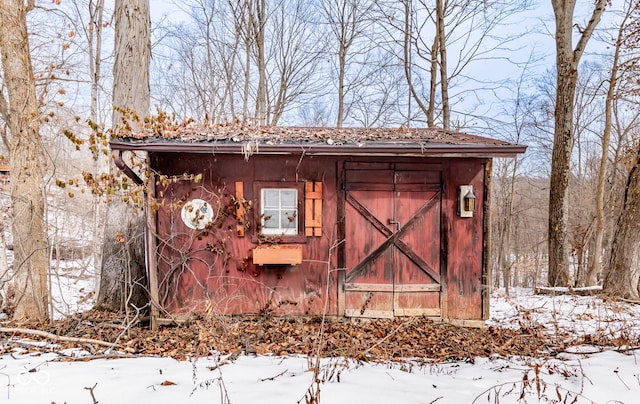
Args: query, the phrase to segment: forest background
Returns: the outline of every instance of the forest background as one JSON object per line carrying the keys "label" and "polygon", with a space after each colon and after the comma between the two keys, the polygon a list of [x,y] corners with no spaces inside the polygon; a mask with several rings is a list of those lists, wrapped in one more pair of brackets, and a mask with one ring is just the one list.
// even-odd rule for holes
{"label": "forest background", "polygon": [[[0,1],[0,52],[2,56],[0,111],[0,133],[11,185],[5,185],[0,248],[0,297],[5,308],[11,306],[15,318],[43,319],[51,315],[50,278],[58,271],[51,258],[73,255],[83,263],[77,276],[96,278],[96,290],[105,289],[103,246],[142,237],[105,226],[119,222],[106,218],[111,205],[132,197],[109,162],[108,137],[121,119],[116,108],[130,108],[141,116],[162,111],[178,121],[191,119],[199,123],[248,122],[256,125],[438,127],[493,137],[529,145],[523,157],[494,160],[491,199],[492,234],[491,285],[501,287],[549,285],[567,287],[603,285],[606,292],[628,299],[638,300],[640,233],[635,226],[640,198],[638,131],[637,26],[640,21],[639,1],[427,0],[388,1],[384,0],[191,0],[178,2],[81,0],[21,1]],[[138,102],[120,102],[116,93],[126,86]],[[135,50],[134,38],[144,51],[121,60],[121,49]],[[134,80],[117,75],[118,67],[140,76]]]}

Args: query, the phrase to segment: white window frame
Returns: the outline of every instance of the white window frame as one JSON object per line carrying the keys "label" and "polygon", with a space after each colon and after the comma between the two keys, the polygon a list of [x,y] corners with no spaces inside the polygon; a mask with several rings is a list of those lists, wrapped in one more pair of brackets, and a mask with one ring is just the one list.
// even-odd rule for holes
{"label": "white window frame", "polygon": [[[299,209],[300,204],[299,197],[299,189],[292,187],[264,187],[260,189],[260,203],[261,233],[264,235],[274,235],[297,236],[299,235],[300,214]],[[294,206],[292,207],[282,207],[282,191],[292,191],[295,197]],[[266,206],[266,193],[270,191],[279,191],[278,204],[277,206]],[[278,218],[275,220],[279,227],[265,227],[265,216],[272,216],[274,211],[278,212]],[[293,216],[287,216],[295,219],[286,227],[282,227],[282,215],[285,214],[292,210]],[[268,214],[264,212],[272,212]]]}

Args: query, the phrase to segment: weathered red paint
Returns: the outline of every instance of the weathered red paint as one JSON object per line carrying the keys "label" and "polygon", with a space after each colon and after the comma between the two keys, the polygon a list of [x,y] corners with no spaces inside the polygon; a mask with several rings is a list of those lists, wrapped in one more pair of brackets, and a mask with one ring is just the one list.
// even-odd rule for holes
{"label": "weathered red paint", "polygon": [[346,315],[371,317],[386,316],[427,315],[440,316],[440,247],[441,170],[437,165],[428,170],[400,164],[390,164],[385,167],[378,165],[348,164],[345,177],[346,201],[346,235],[345,239],[346,257]]}
{"label": "weathered red paint", "polygon": [[[207,310],[219,313],[252,313],[269,312],[298,315],[322,313],[325,300],[329,300],[330,314],[336,314],[337,283],[334,262],[330,265],[328,252],[334,237],[334,226],[326,218],[336,218],[335,204],[324,204],[324,224],[325,234],[321,237],[308,237],[303,244],[303,264],[296,266],[259,266],[253,264],[251,253],[258,241],[255,237],[256,220],[255,211],[246,212],[251,226],[244,237],[237,237],[237,223],[232,198],[235,193],[235,182],[244,182],[244,198],[256,207],[256,197],[252,184],[257,181],[299,183],[306,181],[322,181],[325,186],[324,196],[328,201],[335,200],[335,161],[316,162],[315,157],[301,161],[299,157],[274,159],[255,156],[246,161],[236,156],[216,156],[163,153],[151,157],[153,169],[161,175],[169,176],[165,185],[159,184],[157,192],[162,207],[158,213],[159,265],[160,292],[161,302],[168,311],[175,313]],[[181,220],[180,209],[183,203],[192,198],[203,198],[218,210],[219,219],[213,227],[198,231],[187,228]],[[183,178],[183,174],[200,174],[204,176],[198,185],[189,180],[173,182],[171,178]]]}
{"label": "weathered red paint", "polygon": [[476,201],[484,201],[484,190],[483,183],[486,160],[480,159],[461,159],[449,161],[448,167],[445,171],[446,193],[443,204],[444,219],[446,223],[444,236],[447,241],[446,248],[444,252],[446,261],[446,299],[447,303],[446,318],[455,319],[482,319],[482,312],[483,234],[483,205],[478,203],[474,216],[470,218],[461,218],[457,216],[457,187],[461,185],[473,185],[476,195]]}
{"label": "weathered red paint", "polygon": [[[161,305],[170,313],[212,312],[229,314],[270,312],[283,315],[327,314],[377,316],[426,315],[446,318],[476,320],[482,318],[481,301],[483,261],[482,214],[484,159],[321,156],[286,155],[252,156],[175,153],[151,152],[150,165],[160,179],[156,192],[160,206],[157,216],[158,272]],[[262,241],[255,230],[259,221],[257,183],[303,184],[309,181],[322,182],[322,236],[290,239],[302,246],[303,263],[295,266],[254,265],[251,251]],[[205,199],[217,210],[215,225],[200,231],[189,229],[181,220],[180,207],[191,198]],[[456,216],[456,187],[469,184],[475,186],[478,204],[474,218],[462,219]],[[243,183],[244,198],[251,203],[245,216],[249,225],[244,236],[237,236],[238,220],[234,206],[237,182]],[[201,182],[195,183],[189,175],[203,174]]]}

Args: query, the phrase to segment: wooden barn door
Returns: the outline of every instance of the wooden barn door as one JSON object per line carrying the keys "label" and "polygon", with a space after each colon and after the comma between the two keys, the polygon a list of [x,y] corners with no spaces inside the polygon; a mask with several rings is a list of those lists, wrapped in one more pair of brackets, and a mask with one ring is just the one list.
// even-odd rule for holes
{"label": "wooden barn door", "polygon": [[346,263],[345,294],[345,315],[351,317],[386,317],[419,315],[440,316],[440,276],[441,171],[433,169],[420,170],[399,164],[374,166],[353,164],[345,169],[345,259]]}

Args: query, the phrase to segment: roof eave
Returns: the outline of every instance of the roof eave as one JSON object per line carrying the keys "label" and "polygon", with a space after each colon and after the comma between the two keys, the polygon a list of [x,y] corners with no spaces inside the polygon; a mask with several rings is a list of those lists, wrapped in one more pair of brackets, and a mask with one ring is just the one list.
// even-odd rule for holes
{"label": "roof eave", "polygon": [[325,156],[401,156],[424,157],[477,157],[481,158],[494,157],[513,157],[526,151],[527,146],[512,144],[491,145],[485,144],[467,144],[419,143],[405,144],[397,143],[381,144],[369,143],[363,146],[344,144],[339,145],[319,144],[261,144],[248,150],[244,141],[235,144],[225,143],[211,143],[197,142],[191,143],[169,142],[135,142],[112,140],[110,144],[113,150],[120,150],[156,152],[169,152],[248,155],[294,155],[299,154]]}

